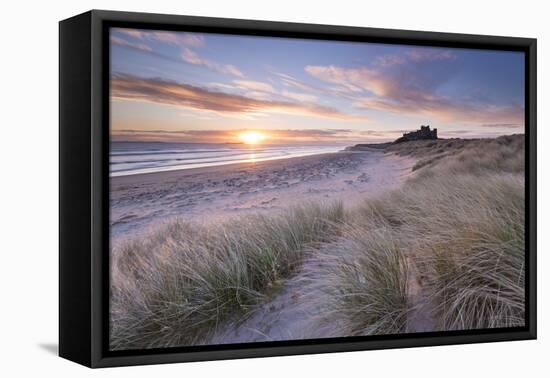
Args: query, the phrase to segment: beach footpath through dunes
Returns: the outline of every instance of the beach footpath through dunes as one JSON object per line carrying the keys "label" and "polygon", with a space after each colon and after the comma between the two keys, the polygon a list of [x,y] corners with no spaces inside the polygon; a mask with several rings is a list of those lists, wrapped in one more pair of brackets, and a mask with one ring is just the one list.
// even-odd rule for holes
{"label": "beach footpath through dunes", "polygon": [[151,227],[177,217],[187,221],[207,222],[219,220],[229,216],[260,212],[267,213],[310,202],[327,202],[343,200],[346,206],[351,206],[364,199],[398,187],[410,173],[415,160],[409,157],[398,157],[374,150],[361,152],[346,151],[277,160],[244,163],[115,177],[110,178],[111,217],[110,221],[112,242],[116,244],[119,238],[135,236],[144,232]]}
{"label": "beach footpath through dunes", "polygon": [[[308,248],[322,242],[327,242],[337,234],[346,214],[369,198],[374,198],[390,190],[399,188],[411,173],[416,159],[385,154],[383,150],[354,152],[347,151],[260,162],[111,177],[111,318],[114,325],[112,345],[115,349],[211,343],[213,339],[221,343],[306,337],[304,308],[293,305],[301,298],[296,295],[304,277],[317,277],[309,258]],[[243,316],[250,322],[226,325],[234,316]]]}

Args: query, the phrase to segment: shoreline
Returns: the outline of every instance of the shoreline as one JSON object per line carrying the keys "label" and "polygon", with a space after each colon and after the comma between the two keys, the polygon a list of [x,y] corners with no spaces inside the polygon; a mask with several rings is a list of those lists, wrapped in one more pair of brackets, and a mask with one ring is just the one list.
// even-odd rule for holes
{"label": "shoreline", "polygon": [[205,223],[250,213],[269,213],[310,202],[329,202],[342,201],[345,207],[354,205],[368,198],[399,186],[411,172],[416,159],[388,154],[381,151],[342,151],[337,152],[247,163],[239,163],[216,166],[110,177],[111,239],[115,246],[119,241],[147,232],[153,227],[175,218],[180,218]]}
{"label": "shoreline", "polygon": [[[247,155],[247,157],[233,159],[214,161],[207,161],[175,165],[171,165],[143,168],[137,168],[130,170],[123,170],[111,171],[109,175],[112,178],[138,175],[143,174],[149,174],[188,170],[208,168],[215,168],[223,166],[239,164],[252,164],[270,161],[292,159],[336,153],[345,151],[349,146],[341,145],[343,146],[332,146],[327,152],[327,146],[319,146],[324,150],[306,151],[296,152],[286,155],[259,156],[255,158],[250,157],[250,151],[246,150],[239,151],[237,150],[233,151],[242,155]],[[204,160],[205,156],[197,159]],[[265,150],[265,154],[272,146]],[[216,157],[209,157],[214,159]]]}
{"label": "shoreline", "polygon": [[290,160],[297,162],[301,159],[307,160],[312,159],[316,159],[320,157],[343,153],[357,153],[357,151],[342,151],[301,156],[286,157],[252,162],[233,162],[212,166],[177,169],[153,172],[148,172],[125,175],[113,176],[108,177],[112,181],[119,181],[122,183],[132,184],[139,180],[145,181],[176,178],[180,176],[184,176],[209,173],[224,170],[231,170],[241,168],[260,167],[264,165],[270,165],[275,162]]}

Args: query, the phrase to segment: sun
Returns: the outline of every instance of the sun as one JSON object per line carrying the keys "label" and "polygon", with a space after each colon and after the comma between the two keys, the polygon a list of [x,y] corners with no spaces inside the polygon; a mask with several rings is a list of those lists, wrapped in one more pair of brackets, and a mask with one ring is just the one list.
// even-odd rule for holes
{"label": "sun", "polygon": [[248,131],[239,135],[240,140],[246,144],[257,144],[263,141],[267,136],[264,134],[260,132],[254,131]]}

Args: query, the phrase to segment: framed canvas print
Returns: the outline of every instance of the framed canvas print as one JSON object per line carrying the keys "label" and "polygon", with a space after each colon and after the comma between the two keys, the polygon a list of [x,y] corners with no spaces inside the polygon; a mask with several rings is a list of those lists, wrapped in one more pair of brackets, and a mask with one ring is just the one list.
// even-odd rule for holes
{"label": "framed canvas print", "polygon": [[101,11],[92,11],[60,22],[60,356],[91,367],[97,367],[529,339],[536,338],[536,165],[536,40],[532,39]]}

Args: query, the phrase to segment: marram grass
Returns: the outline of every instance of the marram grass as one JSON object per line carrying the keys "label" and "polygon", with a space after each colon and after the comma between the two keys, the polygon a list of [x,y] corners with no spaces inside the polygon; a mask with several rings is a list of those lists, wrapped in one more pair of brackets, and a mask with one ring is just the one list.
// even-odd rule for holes
{"label": "marram grass", "polygon": [[[305,274],[300,289],[301,305],[310,308],[311,324],[325,331],[325,337],[401,333],[411,329],[411,314],[425,313],[432,330],[449,330],[520,326],[524,324],[525,232],[524,136],[512,136],[476,141],[450,140],[409,142],[390,147],[391,152],[416,157],[415,175],[399,189],[366,202],[361,206],[345,211],[342,204],[309,204],[277,214],[247,216],[237,220],[206,226],[174,220],[146,238],[126,242],[111,252],[111,349],[148,348],[203,344],[230,319],[245,318],[287,279],[297,274]],[[422,301],[412,300],[410,286],[421,286]]]}

